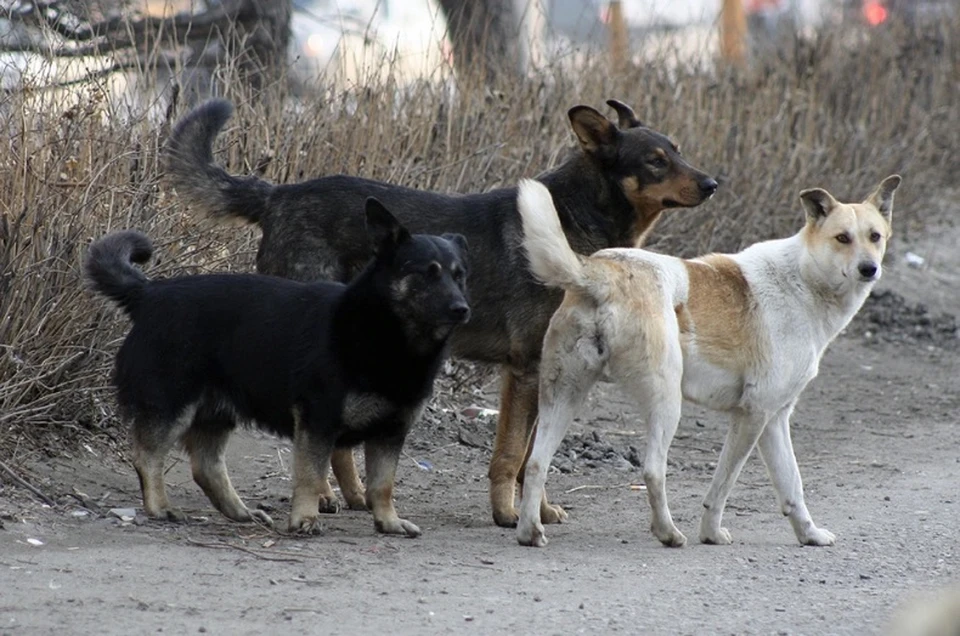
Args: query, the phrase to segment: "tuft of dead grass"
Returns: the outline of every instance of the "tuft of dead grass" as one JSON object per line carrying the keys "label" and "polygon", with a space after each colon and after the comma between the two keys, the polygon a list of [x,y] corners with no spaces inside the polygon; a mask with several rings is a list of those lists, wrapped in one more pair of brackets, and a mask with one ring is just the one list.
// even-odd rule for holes
{"label": "tuft of dead grass", "polygon": [[[430,78],[409,84],[398,81],[388,60],[371,68],[361,84],[293,96],[280,89],[253,97],[233,83],[226,93],[238,107],[220,142],[220,159],[235,173],[259,172],[274,182],[292,182],[326,174],[347,173],[425,189],[470,193],[510,185],[556,165],[573,145],[565,110],[580,102],[600,108],[612,96],[633,105],[643,122],[674,137],[694,164],[719,177],[721,189],[713,201],[694,210],[672,212],[659,227],[651,247],[683,255],[710,250],[737,249],[752,241],[793,232],[801,220],[796,195],[803,188],[822,185],[841,198],[863,197],[881,177],[897,171],[907,178],[898,196],[898,229],[925,222],[924,207],[956,171],[960,132],[956,87],[960,84],[960,54],[954,41],[876,35],[850,43],[851,33],[823,33],[815,40],[788,46],[759,70],[746,71],[693,62],[666,49],[615,74],[601,55],[561,60],[510,86],[459,85],[441,68]],[[0,99],[4,149],[0,154],[0,452],[10,455],[37,449],[70,449],[82,441],[114,442],[118,436],[109,383],[110,361],[127,326],[116,311],[84,289],[79,271],[89,241],[117,228],[139,228],[158,244],[158,260],[149,268],[152,277],[203,271],[251,270],[258,232],[253,228],[211,227],[189,212],[163,181],[159,154],[177,108],[162,116],[120,116],[97,84],[38,107],[34,92],[9,93]]]}

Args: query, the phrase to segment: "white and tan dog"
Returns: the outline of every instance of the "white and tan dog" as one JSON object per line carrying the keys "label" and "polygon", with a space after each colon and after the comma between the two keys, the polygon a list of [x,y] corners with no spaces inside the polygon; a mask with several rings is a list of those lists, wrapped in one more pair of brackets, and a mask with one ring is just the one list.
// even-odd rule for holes
{"label": "white and tan dog", "polygon": [[815,525],[804,502],[803,487],[790,437],[789,418],[800,394],[817,372],[822,352],[859,309],[881,274],[881,262],[890,233],[893,198],[901,177],[888,176],[862,204],[842,204],[822,188],[805,190],[799,195],[807,216],[803,230],[788,238],[757,243],[734,255],[713,254],[689,261],[637,249],[604,249],[584,259],[569,248],[549,192],[539,182],[522,181],[518,196],[524,231],[524,243],[533,273],[547,285],[567,290],[562,304],[552,318],[542,349],[539,426],[525,475],[517,541],[524,545],[544,546],[547,542],[538,510],[550,462],[589,389],[599,380],[613,381],[635,399],[649,428],[643,474],[652,511],[651,530],[665,546],[682,546],[686,540],[671,518],[664,485],[668,449],[677,428],[683,399],[731,414],[732,421],[704,506],[699,538],[703,543],[730,544],[731,535],[721,524],[725,502],[748,456],[756,444],[771,477],[784,515],[788,517],[801,544],[823,546],[835,543],[835,535]]}

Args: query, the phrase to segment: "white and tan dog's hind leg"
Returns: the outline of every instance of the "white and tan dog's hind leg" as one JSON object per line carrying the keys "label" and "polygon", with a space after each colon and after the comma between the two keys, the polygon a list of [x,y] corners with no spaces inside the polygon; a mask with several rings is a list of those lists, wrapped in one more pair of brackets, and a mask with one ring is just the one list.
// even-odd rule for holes
{"label": "white and tan dog's hind leg", "polygon": [[[552,319],[545,341],[544,355],[540,367],[541,383],[540,387],[538,428],[531,453],[526,465],[517,533],[518,542],[522,545],[542,547],[548,543],[541,521],[540,505],[545,493],[545,483],[552,459],[563,440],[568,428],[591,388],[599,378],[603,363],[603,352],[596,349],[596,338],[580,338],[576,313],[580,311],[565,300]],[[582,323],[593,326],[589,318]],[[553,325],[566,325],[554,330]]]}
{"label": "white and tan dog's hind leg", "polygon": [[[682,547],[687,539],[676,526],[669,509],[666,488],[667,455],[681,418],[683,358],[677,325],[669,306],[654,280],[637,285],[645,294],[625,298],[631,307],[621,307],[616,299],[607,307],[615,315],[630,316],[630,320],[618,321],[616,329],[603,335],[612,356],[608,366],[608,374],[625,394],[630,396],[641,410],[640,417],[647,425],[647,446],[643,468],[643,476],[651,512],[650,530],[662,544],[668,547]],[[608,267],[615,268],[616,264],[612,261]],[[636,272],[638,278],[644,272]]]}

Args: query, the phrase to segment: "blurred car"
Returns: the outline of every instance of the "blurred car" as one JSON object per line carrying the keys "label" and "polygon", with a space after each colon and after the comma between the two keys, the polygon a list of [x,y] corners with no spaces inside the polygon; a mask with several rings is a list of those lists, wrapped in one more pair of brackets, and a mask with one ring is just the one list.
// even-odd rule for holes
{"label": "blurred car", "polygon": [[322,74],[342,80],[354,80],[387,64],[402,78],[411,79],[428,75],[444,64],[449,64],[451,49],[446,39],[446,21],[435,0],[293,0],[289,57],[293,73],[303,81],[316,81]]}
{"label": "blurred car", "polygon": [[862,24],[868,27],[876,27],[898,23],[913,27],[929,27],[948,23],[960,17],[960,11],[955,0],[845,0],[844,5],[845,18]]}

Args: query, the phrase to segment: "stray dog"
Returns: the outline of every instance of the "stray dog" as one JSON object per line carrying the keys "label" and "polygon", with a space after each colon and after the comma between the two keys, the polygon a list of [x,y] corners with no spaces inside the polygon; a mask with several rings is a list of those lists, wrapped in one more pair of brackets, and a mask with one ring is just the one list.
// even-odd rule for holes
{"label": "stray dog", "polygon": [[333,449],[364,443],[369,486],[366,495],[378,532],[419,536],[419,527],[397,515],[391,499],[398,459],[405,438],[429,398],[454,328],[468,320],[470,311],[465,294],[465,240],[459,235],[434,236],[410,235],[375,198],[366,202],[367,233],[375,257],[350,285],[328,282],[304,283],[255,274],[203,275],[150,281],[132,263],[145,263],[153,251],[149,238],[136,231],[111,233],[91,246],[84,267],[92,287],[118,304],[134,323],[116,358],[114,377],[121,414],[132,423],[133,461],[140,480],[145,510],[150,517],[181,521],[184,515],[170,505],[163,482],[165,454],[178,442],[190,456],[193,477],[217,509],[232,520],[273,522],[263,511],[247,509],[232,486],[224,460],[226,442],[239,421],[294,440],[293,491],[289,530],[304,533],[319,532],[318,505]]}
{"label": "stray dog", "polygon": [[[499,421],[489,470],[491,507],[497,525],[515,527],[518,515],[514,505],[515,488],[528,449],[537,412],[538,367],[543,335],[563,295],[536,283],[519,248],[522,239],[516,187],[463,196],[417,190],[350,176],[330,176],[280,187],[253,177],[235,178],[214,163],[211,150],[214,139],[232,113],[230,102],[215,99],[199,106],[179,121],[168,143],[167,172],[182,199],[216,218],[239,218],[259,225],[263,233],[257,256],[258,272],[306,281],[321,279],[349,281],[369,258],[359,215],[351,213],[368,195],[388,200],[401,222],[413,231],[434,234],[453,231],[465,236],[471,247],[471,291],[473,318],[453,336],[452,354],[466,359],[503,365]],[[591,107],[575,106],[568,113],[580,150],[557,168],[539,177],[555,199],[567,238],[574,250],[587,255],[603,248],[639,246],[665,208],[697,206],[716,192],[718,182],[688,164],[670,138],[643,126],[629,107],[614,100],[607,102],[619,113],[619,127]],[[363,507],[363,492],[349,450],[333,454],[333,470],[349,506]],[[566,514],[544,498],[541,511],[543,522],[559,522]],[[328,485],[320,509],[336,512],[339,503]]]}
{"label": "stray dog", "polygon": [[789,418],[804,387],[816,376],[822,352],[859,309],[881,274],[881,262],[889,236],[894,194],[902,179],[896,175],[886,178],[862,204],[842,204],[823,189],[804,190],[799,196],[806,213],[806,226],[793,237],[757,243],[734,255],[713,254],[689,261],[636,249],[608,249],[582,259],[568,245],[548,190],[534,181],[522,182],[519,193],[525,247],[533,273],[548,286],[564,288],[566,294],[545,335],[542,359],[538,433],[527,464],[517,536],[522,545],[544,546],[547,542],[537,509],[550,463],[587,391],[599,380],[613,381],[636,400],[649,431],[643,474],[652,511],[651,531],[666,546],[682,546],[686,539],[673,523],[666,499],[665,480],[668,448],[679,423],[682,399],[730,413],[732,423],[703,505],[699,540],[713,544],[731,544],[731,534],[720,525],[726,500],[749,454],[757,443],[774,485],[783,514],[788,517],[801,545],[833,545],[834,534],[815,525],[805,505],[802,484],[790,437]]}

